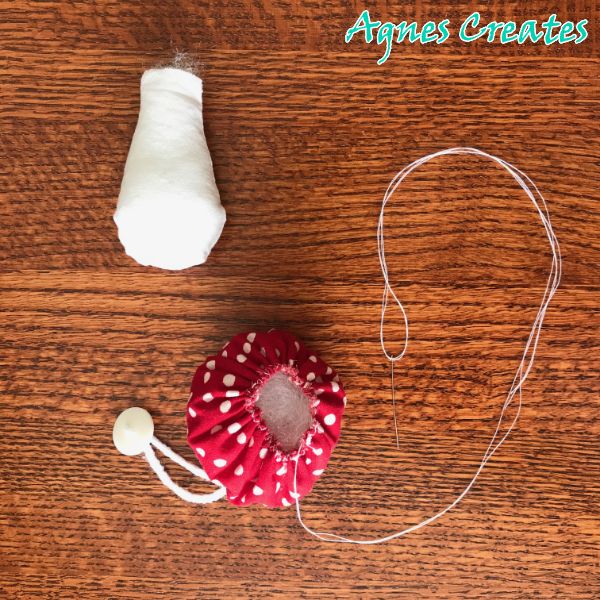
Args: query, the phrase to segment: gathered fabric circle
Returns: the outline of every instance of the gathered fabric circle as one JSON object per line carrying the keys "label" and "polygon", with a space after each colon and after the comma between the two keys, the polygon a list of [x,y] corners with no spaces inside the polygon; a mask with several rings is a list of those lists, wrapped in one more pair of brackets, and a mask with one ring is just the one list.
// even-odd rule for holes
{"label": "gathered fabric circle", "polygon": [[310,492],[315,482],[324,471],[339,437],[346,398],[337,373],[291,333],[278,330],[237,334],[217,355],[211,356],[198,367],[193,380],[187,410],[188,442],[210,479],[219,481],[226,489],[228,501],[236,505],[248,505],[258,503],[271,507],[287,507]]}

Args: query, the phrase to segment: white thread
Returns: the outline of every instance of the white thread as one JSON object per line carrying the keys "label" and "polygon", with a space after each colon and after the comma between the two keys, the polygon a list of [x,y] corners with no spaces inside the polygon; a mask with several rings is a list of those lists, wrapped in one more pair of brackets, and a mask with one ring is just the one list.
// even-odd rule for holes
{"label": "white thread", "polygon": [[144,452],[146,458],[151,467],[164,485],[186,502],[198,504],[204,504],[211,503],[220,499],[226,495],[226,489],[219,483],[213,481],[214,485],[218,485],[218,489],[209,494],[198,494],[190,492],[177,484],[172,480],[158,459],[152,447],[153,445],[165,456],[174,462],[187,470],[195,476],[210,482],[210,479],[204,470],[186,460],[153,435],[151,442]]}
{"label": "white thread", "polygon": [[[334,533],[314,531],[303,522],[299,500],[296,498],[296,511],[299,522],[307,532],[323,541],[362,544],[367,545],[381,543],[397,538],[419,529],[437,520],[457,505],[471,489],[486,464],[504,442],[514,427],[519,417],[522,404],[522,387],[532,367],[544,317],[550,302],[559,284],[562,271],[562,262],[559,243],[553,231],[546,201],[536,185],[527,175],[506,161],[476,148],[464,147],[454,147],[425,156],[404,167],[390,182],[383,199],[377,230],[378,252],[384,283],[380,327],[380,341],[383,353],[392,366],[403,357],[406,351],[408,342],[408,319],[403,306],[390,284],[385,254],[384,233],[384,217],[386,205],[402,181],[414,170],[428,161],[441,156],[457,154],[465,154],[476,155],[488,158],[500,165],[509,173],[526,193],[537,210],[549,241],[552,255],[551,267],[543,297],[510,388],[502,407],[496,428],[477,470],[468,484],[453,502],[432,516],[403,530],[381,538],[358,540],[345,537]],[[390,294],[402,312],[405,325],[405,338],[402,350],[396,355],[390,354],[386,349],[384,335],[384,321]],[[497,440],[506,412],[518,393],[518,400],[516,414],[504,434]],[[297,462],[294,477],[294,491],[297,492]]]}

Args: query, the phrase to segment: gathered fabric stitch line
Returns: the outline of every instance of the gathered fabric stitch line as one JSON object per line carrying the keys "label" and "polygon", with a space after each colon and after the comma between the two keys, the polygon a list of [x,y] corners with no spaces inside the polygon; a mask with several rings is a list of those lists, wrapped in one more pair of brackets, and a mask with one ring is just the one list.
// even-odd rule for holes
{"label": "gathered fabric stitch line", "polygon": [[[298,370],[294,365],[276,364],[262,368],[263,374],[253,385],[245,401],[245,407],[259,428],[267,431],[267,443],[269,447],[276,455],[276,460],[286,462],[290,460],[294,460],[296,456],[303,456],[310,445],[309,441],[318,432],[318,423],[316,417],[316,411],[319,401],[314,393],[312,385],[301,378]],[[288,452],[283,450],[264,421],[261,409],[255,405],[259,396],[266,383],[277,373],[283,373],[297,386],[308,399],[311,416],[311,425],[303,434],[296,449]]]}

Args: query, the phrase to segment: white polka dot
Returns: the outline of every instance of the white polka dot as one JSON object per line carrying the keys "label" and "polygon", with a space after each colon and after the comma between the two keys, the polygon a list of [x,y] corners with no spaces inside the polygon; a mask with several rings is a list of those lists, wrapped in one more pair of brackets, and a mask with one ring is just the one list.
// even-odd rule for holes
{"label": "white polka dot", "polygon": [[281,484],[278,480],[278,482],[276,482],[276,493],[278,493],[280,488],[281,488]]}
{"label": "white polka dot", "polygon": [[315,373],[313,372],[309,372],[306,377],[307,380],[309,381],[313,381],[315,378]]}
{"label": "white polka dot", "polygon": [[261,488],[257,485],[256,484],[253,488],[253,493],[255,496],[259,496],[263,494],[263,489]]}
{"label": "white polka dot", "polygon": [[247,354],[249,354],[251,351],[251,345],[249,342],[245,342],[243,346],[243,351]]}
{"label": "white polka dot", "polygon": [[289,366],[293,366],[294,365],[294,361],[293,359],[289,359],[288,362]]}
{"label": "white polka dot", "polygon": [[243,466],[242,465],[238,465],[235,470],[234,473],[236,476],[240,476],[243,474],[244,470]]}
{"label": "white polka dot", "polygon": [[267,453],[267,448],[261,448],[260,452],[259,453],[259,457],[262,459],[264,459]]}
{"label": "white polka dot", "polygon": [[204,375],[204,383],[207,383],[209,380],[211,375],[210,372],[206,371]]}
{"label": "white polka dot", "polygon": [[206,367],[210,370],[214,370],[215,368],[215,361],[213,360],[211,360],[206,363]]}
{"label": "white polka dot", "polygon": [[332,368],[328,366],[326,370],[326,375],[328,375],[332,374]]}
{"label": "white polka dot", "polygon": [[311,460],[310,458],[306,458],[305,462],[306,462],[307,465],[310,465],[312,461]]}
{"label": "white polka dot", "polygon": [[237,441],[239,444],[243,444],[246,443],[247,438],[245,434],[245,433],[241,432],[237,437]]}
{"label": "white polka dot", "polygon": [[317,358],[313,353],[313,355],[308,357],[308,361],[309,360],[315,363],[317,362]]}
{"label": "white polka dot", "polygon": [[237,422],[233,423],[228,426],[228,431],[230,434],[234,434],[238,432],[241,428],[241,424]]}
{"label": "white polka dot", "polygon": [[324,390],[322,389],[318,389],[314,391],[316,395],[320,395],[322,394]]}
{"label": "white polka dot", "polygon": [[205,457],[205,452],[203,448],[198,447],[197,446],[196,451],[201,457]]}
{"label": "white polka dot", "polygon": [[298,352],[300,350],[300,346],[298,342],[296,340],[294,343],[296,351]]}
{"label": "white polka dot", "polygon": [[234,385],[235,381],[235,376],[232,374],[226,374],[223,378],[223,383],[228,387],[230,387]]}
{"label": "white polka dot", "polygon": [[188,411],[191,417],[195,418],[197,415],[196,411],[191,407],[190,408],[189,406]]}
{"label": "white polka dot", "polygon": [[204,394],[202,399],[206,402],[209,402],[213,400],[213,396],[211,393],[208,393]]}
{"label": "white polka dot", "polygon": [[236,358],[238,362],[243,363],[247,360],[247,358],[246,356],[242,354],[238,354]]}
{"label": "white polka dot", "polygon": [[319,423],[317,423],[317,432],[321,434],[324,433],[324,430],[321,424]]}
{"label": "white polka dot", "polygon": [[324,423],[329,426],[333,425],[336,421],[336,419],[335,415],[330,413],[331,414],[326,415],[324,419]]}
{"label": "white polka dot", "polygon": [[282,505],[287,507],[291,506],[291,504],[286,498],[282,498]]}
{"label": "white polka dot", "polygon": [[215,425],[210,431],[211,435],[212,434],[216,433],[222,430],[222,425],[218,424],[219,425]]}
{"label": "white polka dot", "polygon": [[226,397],[229,398],[238,397],[240,393],[238,390],[227,390],[226,393]]}
{"label": "white polka dot", "polygon": [[319,456],[323,454],[323,449],[321,448],[312,448],[313,452],[316,456]]}
{"label": "white polka dot", "polygon": [[250,449],[252,446],[253,448],[254,443],[254,439],[255,438],[251,437],[248,445]]}
{"label": "white polka dot", "polygon": [[283,465],[276,473],[276,475],[281,476],[287,473],[287,469],[286,465]]}
{"label": "white polka dot", "polygon": [[314,475],[318,477],[319,476],[324,472],[324,469],[317,469],[312,472],[313,474]]}
{"label": "white polka dot", "polygon": [[347,404],[347,397],[345,396],[344,395],[343,400],[344,406],[348,405]]}
{"label": "white polka dot", "polygon": [[254,342],[256,335],[256,333],[254,332],[252,332],[247,335],[247,339],[250,343]]}
{"label": "white polka dot", "polygon": [[215,459],[213,462],[215,466],[220,468],[224,467],[227,463],[228,462],[224,459],[220,458],[219,459]]}
{"label": "white polka dot", "polygon": [[227,413],[230,410],[231,406],[231,402],[228,400],[226,400],[222,402],[219,407],[221,412],[223,413]]}
{"label": "white polka dot", "polygon": [[222,357],[227,358],[228,356],[228,354],[226,350],[225,349],[222,353]]}
{"label": "white polka dot", "polygon": [[337,393],[339,390],[339,384],[337,382],[333,381],[331,385],[332,385],[332,388],[333,392]]}
{"label": "white polka dot", "polygon": [[300,494],[296,493],[297,492],[290,491],[289,494],[293,499],[296,499],[300,497]]}
{"label": "white polka dot", "polygon": [[246,496],[244,496],[246,495],[242,496],[241,501],[243,503],[247,502],[246,501]]}

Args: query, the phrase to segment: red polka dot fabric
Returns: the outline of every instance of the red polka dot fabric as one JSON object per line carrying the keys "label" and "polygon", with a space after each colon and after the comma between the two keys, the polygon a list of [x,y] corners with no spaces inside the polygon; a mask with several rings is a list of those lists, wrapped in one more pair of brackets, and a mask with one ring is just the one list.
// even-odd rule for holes
{"label": "red polka dot fabric", "polygon": [[[247,505],[258,503],[271,507],[287,507],[308,493],[325,469],[339,437],[346,397],[336,372],[291,334],[283,331],[272,330],[268,332],[251,332],[237,335],[217,355],[211,356],[198,368],[193,380],[187,410],[188,442],[208,476],[226,486],[228,500],[235,505]],[[256,402],[264,385],[277,373],[282,373],[306,395],[312,422],[302,436],[296,449],[285,453],[265,423]],[[294,490],[294,473],[297,461],[296,494]]]}

